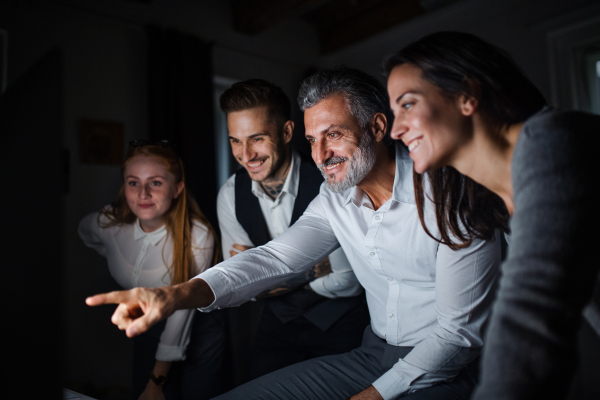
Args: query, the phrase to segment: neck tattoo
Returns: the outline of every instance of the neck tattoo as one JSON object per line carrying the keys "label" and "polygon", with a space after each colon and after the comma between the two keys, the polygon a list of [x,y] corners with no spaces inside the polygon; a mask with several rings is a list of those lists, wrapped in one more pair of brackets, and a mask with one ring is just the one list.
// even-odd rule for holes
{"label": "neck tattoo", "polygon": [[[291,164],[291,158],[287,165],[285,170],[280,177],[274,177],[270,179],[269,178],[260,183],[266,193],[273,199],[277,198],[281,192],[285,183],[285,178],[286,180]],[[278,175],[277,173],[274,175]]]}

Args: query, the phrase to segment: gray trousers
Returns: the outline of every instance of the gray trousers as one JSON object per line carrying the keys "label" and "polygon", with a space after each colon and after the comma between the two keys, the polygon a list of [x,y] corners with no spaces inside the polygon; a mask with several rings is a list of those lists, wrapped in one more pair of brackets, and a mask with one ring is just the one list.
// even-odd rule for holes
{"label": "gray trousers", "polygon": [[[366,329],[361,347],[345,354],[320,357],[299,363],[279,370],[254,380],[236,388],[231,391],[216,398],[220,400],[247,400],[252,399],[269,400],[273,399],[316,400],[343,400],[365,389],[386,372],[400,359],[411,351],[413,347],[400,347],[390,345],[375,335],[369,325]],[[451,382],[445,382],[404,397],[412,400],[421,399],[453,399],[467,400],[477,382],[479,358],[468,366]]]}

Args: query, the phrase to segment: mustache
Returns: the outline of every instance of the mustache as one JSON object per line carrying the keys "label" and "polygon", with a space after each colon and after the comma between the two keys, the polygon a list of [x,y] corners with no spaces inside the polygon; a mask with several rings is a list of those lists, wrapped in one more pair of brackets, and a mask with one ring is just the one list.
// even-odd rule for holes
{"label": "mustache", "polygon": [[327,160],[322,164],[318,164],[317,167],[321,169],[325,168],[327,166],[332,165],[349,160],[345,157],[341,157],[337,156],[339,157],[333,157]]}

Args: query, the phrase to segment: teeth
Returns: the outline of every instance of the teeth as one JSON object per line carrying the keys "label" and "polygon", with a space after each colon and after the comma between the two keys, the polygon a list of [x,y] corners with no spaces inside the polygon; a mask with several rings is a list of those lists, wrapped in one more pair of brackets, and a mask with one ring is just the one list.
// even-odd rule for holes
{"label": "teeth", "polygon": [[332,169],[340,165],[342,163],[341,162],[331,165],[326,166],[325,169],[328,170]]}
{"label": "teeth", "polygon": [[251,163],[248,163],[248,166],[252,168],[258,167],[259,166],[263,164],[264,163],[264,159],[263,161]]}
{"label": "teeth", "polygon": [[418,140],[414,140],[408,145],[409,152],[414,150],[415,148],[419,146],[422,140],[423,139],[416,139]]}

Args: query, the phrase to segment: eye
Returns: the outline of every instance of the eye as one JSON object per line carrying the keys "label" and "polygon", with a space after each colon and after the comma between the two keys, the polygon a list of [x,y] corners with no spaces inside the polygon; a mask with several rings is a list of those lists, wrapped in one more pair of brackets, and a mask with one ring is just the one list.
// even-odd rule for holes
{"label": "eye", "polygon": [[130,186],[137,186],[137,182],[133,181],[130,181],[126,183]]}
{"label": "eye", "polygon": [[406,102],[401,105],[401,109],[402,108],[406,110],[410,109],[414,104],[414,102]]}
{"label": "eye", "polygon": [[159,186],[163,183],[159,181],[152,181],[151,184],[153,186]]}
{"label": "eye", "polygon": [[261,141],[264,139],[261,137],[256,137],[252,139],[254,140],[252,141],[257,142]]}
{"label": "eye", "polygon": [[339,136],[339,133],[335,132],[329,132],[326,136],[333,139]]}

